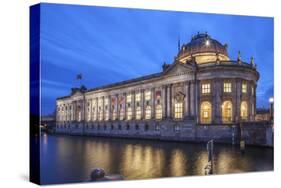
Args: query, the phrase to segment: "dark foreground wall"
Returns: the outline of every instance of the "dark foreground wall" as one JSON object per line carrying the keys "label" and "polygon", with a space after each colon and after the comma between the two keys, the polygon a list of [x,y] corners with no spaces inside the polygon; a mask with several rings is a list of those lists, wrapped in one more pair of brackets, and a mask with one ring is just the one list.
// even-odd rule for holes
{"label": "dark foreground wall", "polygon": [[154,139],[161,140],[181,141],[202,142],[206,142],[212,139],[216,142],[232,144],[239,144],[241,139],[245,141],[246,145],[269,146],[273,146],[273,136],[272,129],[269,123],[244,123],[239,125],[235,124],[223,125],[196,125],[192,122],[184,121],[162,120],[161,122],[153,121],[146,121],[136,122],[130,121],[129,123],[124,121],[116,122],[83,123],[76,122],[65,124],[58,124],[56,127],[56,132],[59,133],[74,135],[101,136],[117,137],[136,138]]}
{"label": "dark foreground wall", "polygon": [[242,138],[245,139],[246,144],[254,145],[258,145],[273,146],[273,129],[270,123],[268,122],[261,122],[263,123],[258,123],[254,124],[246,123],[242,125],[241,134]]}

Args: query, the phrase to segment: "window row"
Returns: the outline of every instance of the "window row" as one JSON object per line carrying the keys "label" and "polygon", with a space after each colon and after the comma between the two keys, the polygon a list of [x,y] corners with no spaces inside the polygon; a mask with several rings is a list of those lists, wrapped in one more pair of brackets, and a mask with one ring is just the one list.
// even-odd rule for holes
{"label": "window row", "polygon": [[[204,124],[208,124],[212,122],[212,105],[209,101],[205,101],[201,103],[200,108],[200,122]],[[221,107],[221,119],[223,123],[229,123],[233,122],[233,106],[231,101],[224,101]],[[242,101],[240,105],[240,118],[243,120],[248,120],[248,104],[246,101]]]}
{"label": "window row", "polygon": [[[204,94],[210,94],[211,92],[211,83],[204,83],[202,84],[201,85],[201,93]],[[226,93],[231,93],[232,91],[232,83],[227,81],[223,83],[223,92]],[[242,93],[247,93],[247,84],[246,82],[242,82],[241,89]],[[251,94],[254,95],[254,88],[255,87],[251,86]]]}
{"label": "window row", "polygon": [[[126,109],[126,112],[123,108],[118,111],[115,109],[112,110],[112,120],[132,120],[133,118],[133,109],[130,107]],[[87,120],[89,121],[93,120],[94,121],[100,120],[99,121],[105,120],[106,121],[110,119],[110,112],[109,110],[103,111],[100,107],[98,111],[94,111],[94,113],[90,113],[90,111],[88,111],[87,116]],[[152,119],[152,109],[150,105],[146,106],[143,112],[142,111],[141,107],[136,107],[135,110],[135,119],[138,120],[142,119],[142,112],[143,114],[144,112],[143,117],[146,121]],[[179,102],[174,103],[174,116],[172,116],[176,119],[182,119],[183,117],[184,109],[183,105],[183,101]],[[163,115],[163,111],[162,106],[161,104],[157,104],[155,107],[155,119],[160,120],[162,119]],[[81,121],[82,119],[82,113],[80,109],[71,119],[65,119],[60,117],[67,117],[63,115],[58,115],[57,118],[60,121],[64,120],[69,121],[73,120],[74,116],[76,117],[76,120]]]}

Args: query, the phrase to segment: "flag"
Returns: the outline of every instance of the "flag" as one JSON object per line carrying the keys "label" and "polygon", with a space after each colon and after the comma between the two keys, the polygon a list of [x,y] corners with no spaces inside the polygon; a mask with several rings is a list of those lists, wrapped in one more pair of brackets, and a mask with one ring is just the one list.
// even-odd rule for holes
{"label": "flag", "polygon": [[161,98],[161,91],[156,91],[156,97],[157,99]]}
{"label": "flag", "polygon": [[119,96],[119,104],[122,104],[124,101],[125,97],[123,96]]}
{"label": "flag", "polygon": [[117,97],[112,97],[112,104],[115,104],[116,98]]}

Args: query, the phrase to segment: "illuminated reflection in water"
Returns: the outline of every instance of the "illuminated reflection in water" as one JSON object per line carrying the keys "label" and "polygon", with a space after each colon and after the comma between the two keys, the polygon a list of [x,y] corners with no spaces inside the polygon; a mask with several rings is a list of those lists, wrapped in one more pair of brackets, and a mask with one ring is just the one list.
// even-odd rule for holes
{"label": "illuminated reflection in water", "polygon": [[[207,162],[206,144],[200,144],[168,142],[141,140],[124,139],[96,138],[72,136],[52,136],[44,134],[41,138],[41,177],[44,184],[88,181],[92,169],[99,167],[105,169],[107,174],[121,174],[126,179],[138,179],[192,175],[204,175],[204,168]],[[228,145],[223,145],[215,144],[215,165],[214,170],[216,174],[271,170],[273,169],[273,149],[267,148],[247,147],[245,154],[241,154],[238,149]]]}

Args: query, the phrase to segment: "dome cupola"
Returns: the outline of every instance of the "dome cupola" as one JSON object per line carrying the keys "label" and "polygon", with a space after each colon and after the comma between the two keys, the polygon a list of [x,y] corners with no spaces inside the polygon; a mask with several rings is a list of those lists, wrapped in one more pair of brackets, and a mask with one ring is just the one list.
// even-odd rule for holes
{"label": "dome cupola", "polygon": [[217,61],[217,60],[224,61],[228,61],[229,59],[227,52],[227,44],[223,45],[219,42],[217,40],[213,39],[206,33],[198,33],[197,35],[193,36],[190,42],[182,45],[177,56],[177,58],[180,62],[185,63],[191,61],[192,57],[194,57],[196,62],[199,64]]}

